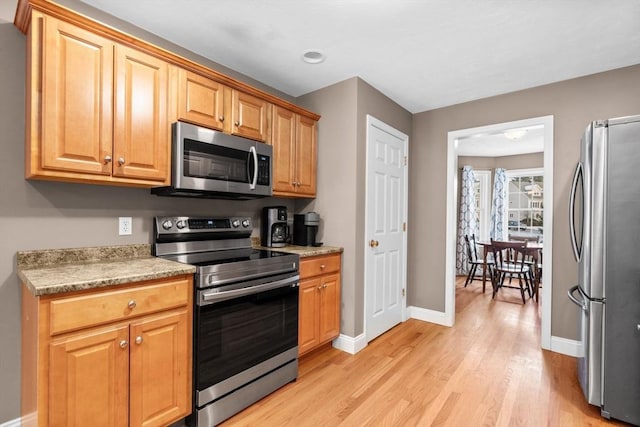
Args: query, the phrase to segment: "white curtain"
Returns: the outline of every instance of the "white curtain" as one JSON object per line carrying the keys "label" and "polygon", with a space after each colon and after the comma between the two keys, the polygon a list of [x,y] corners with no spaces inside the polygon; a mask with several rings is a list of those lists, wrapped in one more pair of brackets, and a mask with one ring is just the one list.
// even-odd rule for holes
{"label": "white curtain", "polygon": [[462,168],[461,177],[461,186],[459,208],[457,241],[456,270],[456,274],[467,274],[469,267],[465,240],[463,236],[468,235],[469,237],[473,234],[478,235],[478,226],[476,214],[475,178],[473,168],[467,165]]}
{"label": "white curtain", "polygon": [[490,232],[490,238],[497,240],[503,240],[504,236],[504,224],[505,206],[507,195],[507,183],[506,170],[502,168],[496,168],[494,172],[495,176],[494,181],[492,205],[491,211]]}

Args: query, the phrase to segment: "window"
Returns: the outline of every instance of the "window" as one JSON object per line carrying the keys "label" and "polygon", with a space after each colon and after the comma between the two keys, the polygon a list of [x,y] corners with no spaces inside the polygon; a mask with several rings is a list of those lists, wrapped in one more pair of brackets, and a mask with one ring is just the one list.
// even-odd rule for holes
{"label": "window", "polygon": [[543,217],[543,206],[544,180],[543,169],[529,169],[525,170],[515,170],[507,171],[507,177],[508,183],[507,190],[508,204],[506,217],[508,221],[507,227],[509,236],[532,237],[542,238],[544,222]]}
{"label": "window", "polygon": [[489,241],[489,230],[491,210],[491,185],[490,187],[491,174],[491,170],[474,170],[475,182],[476,208],[476,214],[479,232],[477,238],[481,241]]}

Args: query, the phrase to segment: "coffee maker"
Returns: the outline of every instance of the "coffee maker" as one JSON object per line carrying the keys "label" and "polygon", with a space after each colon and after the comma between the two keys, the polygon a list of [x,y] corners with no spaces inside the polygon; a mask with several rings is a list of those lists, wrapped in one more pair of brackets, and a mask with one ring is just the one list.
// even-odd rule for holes
{"label": "coffee maker", "polygon": [[262,211],[261,230],[261,245],[269,247],[284,247],[288,236],[287,213],[287,208],[284,206],[273,206],[271,207],[264,207]]}
{"label": "coffee maker", "polygon": [[321,246],[322,243],[316,241],[316,237],[320,220],[319,214],[315,212],[310,212],[303,214],[298,214],[294,215],[294,225],[293,242],[295,245],[306,246]]}

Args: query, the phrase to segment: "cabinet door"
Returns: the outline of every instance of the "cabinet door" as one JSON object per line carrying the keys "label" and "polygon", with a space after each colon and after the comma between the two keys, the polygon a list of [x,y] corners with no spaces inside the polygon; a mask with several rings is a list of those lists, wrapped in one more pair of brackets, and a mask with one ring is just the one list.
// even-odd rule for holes
{"label": "cabinet door", "polygon": [[92,329],[79,334],[55,340],[50,344],[49,387],[49,425],[71,427],[102,426],[107,427],[128,426],[129,382],[129,344],[128,325],[121,325],[108,328]]}
{"label": "cabinet door", "polygon": [[321,291],[321,283],[319,278],[313,278],[300,281],[299,298],[299,336],[298,340],[299,354],[302,354],[314,348],[319,344],[318,325],[319,295]]}
{"label": "cabinet door", "polygon": [[[111,175],[111,165],[103,160],[112,154],[112,127],[113,43],[103,38],[69,24],[50,17],[42,17],[42,45],[41,74],[36,68],[31,71],[42,76],[41,88],[32,87],[31,91],[41,90],[42,114],[40,118],[42,122],[40,146],[31,146],[27,177],[36,176],[39,169],[49,171],[48,175],[57,176],[50,171]],[[37,123],[32,123],[31,135],[38,135]],[[39,41],[35,40],[33,49],[38,49]],[[39,28],[33,28],[36,35]],[[37,68],[39,64],[30,64]]]}
{"label": "cabinet door", "polygon": [[191,409],[191,348],[190,317],[186,309],[146,318],[131,324],[130,379],[130,427],[138,427],[165,426],[188,415]]}
{"label": "cabinet door", "polygon": [[252,139],[262,141],[267,141],[268,131],[269,115],[271,112],[271,104],[263,100],[248,94],[233,89],[232,94],[232,120],[231,133]]}
{"label": "cabinet door", "polygon": [[178,95],[178,118],[187,121],[213,129],[223,130],[223,123],[225,119],[224,104],[224,98],[225,86],[212,80],[186,70],[180,69],[178,75],[179,82]]}
{"label": "cabinet door", "polygon": [[162,60],[118,44],[116,48],[115,118],[114,127],[115,131],[113,165],[113,175],[119,177],[168,182],[170,177],[169,164],[170,147],[169,130],[167,122],[168,64]]}
{"label": "cabinet door", "polygon": [[317,121],[301,116],[297,116],[296,131],[297,146],[296,151],[296,164],[297,166],[296,173],[298,185],[296,192],[300,195],[315,197],[316,193],[317,159]]}
{"label": "cabinet door", "polygon": [[324,342],[331,340],[339,335],[340,327],[340,274],[330,274],[321,277],[321,284],[319,318],[319,341]]}
{"label": "cabinet door", "polygon": [[289,110],[274,106],[273,109],[273,119],[272,124],[273,130],[271,142],[273,149],[273,186],[274,196],[276,192],[295,193],[296,189],[295,167],[296,163],[296,135],[295,128],[297,115]]}

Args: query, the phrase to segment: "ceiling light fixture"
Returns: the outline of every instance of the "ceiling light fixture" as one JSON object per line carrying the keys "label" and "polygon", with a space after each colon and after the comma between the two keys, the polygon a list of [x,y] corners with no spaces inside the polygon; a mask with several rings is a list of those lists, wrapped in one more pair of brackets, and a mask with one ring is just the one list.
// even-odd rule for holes
{"label": "ceiling light fixture", "polygon": [[303,61],[310,64],[317,64],[322,62],[326,59],[325,55],[321,52],[316,50],[308,50],[303,53],[302,58]]}
{"label": "ceiling light fixture", "polygon": [[503,132],[503,133],[506,138],[512,140],[520,139],[521,138],[527,133],[527,129],[511,129],[509,130]]}

